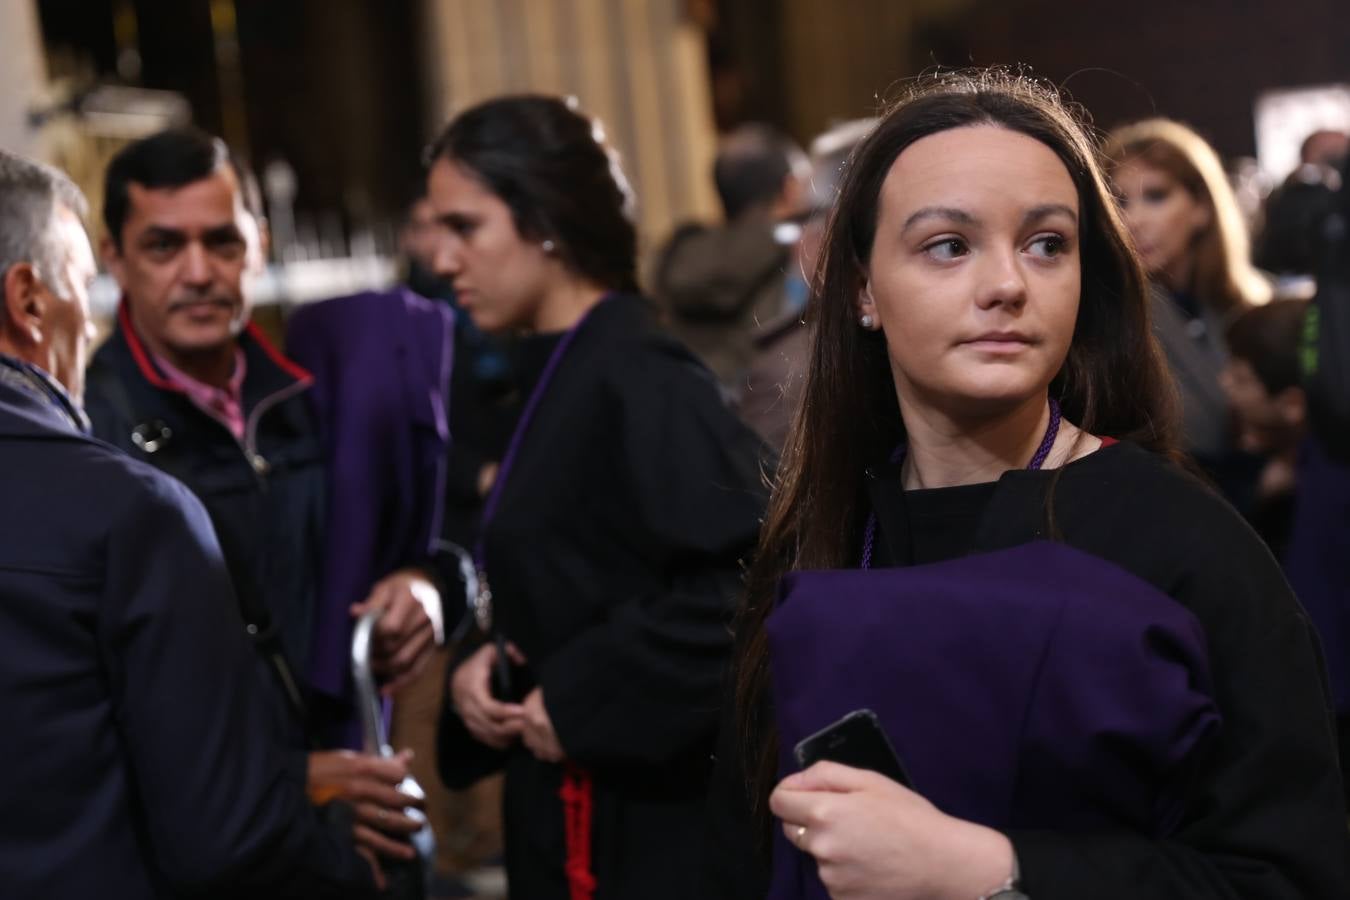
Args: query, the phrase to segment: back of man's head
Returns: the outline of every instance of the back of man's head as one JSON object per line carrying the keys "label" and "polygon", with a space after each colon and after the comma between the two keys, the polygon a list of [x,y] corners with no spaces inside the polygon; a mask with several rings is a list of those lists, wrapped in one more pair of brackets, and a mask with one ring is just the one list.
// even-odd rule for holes
{"label": "back of man's head", "polygon": [[123,228],[130,214],[130,185],[135,184],[148,189],[177,189],[207,178],[221,166],[229,166],[234,172],[245,208],[254,216],[260,216],[262,209],[261,194],[255,177],[231,152],[223,141],[191,126],[162,131],[129,144],[114,157],[106,171],[103,217],[108,236],[120,251]]}
{"label": "back of man's head", "polygon": [[714,165],[714,180],[727,220],[733,221],[750,212],[768,210],[783,196],[789,180],[804,175],[807,165],[805,154],[791,139],[769,126],[761,123],[751,123],[737,127],[722,140]]}
{"label": "back of man's head", "polygon": [[1328,129],[1322,129],[1314,132],[1307,137],[1300,146],[1300,161],[1305,164],[1338,168],[1350,150],[1350,135],[1343,131]]}
{"label": "back of man's head", "polygon": [[0,351],[40,367],[63,384],[75,399],[83,395],[84,373],[90,337],[88,287],[96,272],[92,251],[81,220],[88,210],[84,196],[68,177],[50,167],[0,150]]}
{"label": "back of man's head", "polygon": [[0,149],[0,279],[17,263],[31,263],[44,278],[54,278],[65,257],[66,248],[59,235],[57,225],[58,210],[63,206],[80,218],[87,214],[87,203],[82,193],[66,175],[46,165]]}

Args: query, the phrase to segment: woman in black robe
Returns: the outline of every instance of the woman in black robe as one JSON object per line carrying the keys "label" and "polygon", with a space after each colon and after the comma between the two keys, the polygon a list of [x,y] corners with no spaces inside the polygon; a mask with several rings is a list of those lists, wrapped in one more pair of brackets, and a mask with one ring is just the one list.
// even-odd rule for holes
{"label": "woman in black robe", "polygon": [[[803,401],[781,462],[738,626],[736,701],[727,705],[713,789],[703,898],[1106,898],[1341,898],[1350,895],[1347,831],[1324,673],[1312,630],[1267,550],[1234,511],[1177,463],[1175,393],[1149,322],[1147,285],[1085,129],[1046,87],[991,71],[926,80],[892,110],[850,158],[814,284],[811,361]],[[800,742],[860,707],[873,711],[906,771],[909,787],[874,772],[824,760],[798,772]]]}
{"label": "woman in black robe", "polygon": [[752,549],[765,500],[760,442],[724,407],[712,376],[686,350],[661,335],[635,285],[635,238],[626,183],[591,122],[555,98],[515,97],[485,103],[459,115],[431,148],[428,196],[445,231],[435,261],[438,274],[453,280],[459,302],[482,330],[557,336],[501,463],[482,472],[488,494],[477,548],[480,624],[491,639],[463,653],[451,676],[451,703],[442,720],[438,763],[449,786],[463,786],[503,766],[506,864],[511,896],[526,898],[685,898],[695,895],[701,820],[742,559]]}

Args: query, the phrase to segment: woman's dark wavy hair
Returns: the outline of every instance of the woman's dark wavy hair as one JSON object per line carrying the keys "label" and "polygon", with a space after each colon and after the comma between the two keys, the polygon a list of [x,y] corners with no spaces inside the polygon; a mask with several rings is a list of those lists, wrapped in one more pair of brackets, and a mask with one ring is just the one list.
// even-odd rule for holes
{"label": "woman's dark wavy hair", "polygon": [[637,292],[637,239],[633,216],[633,195],[613,150],[605,144],[601,126],[577,112],[569,101],[550,96],[522,95],[503,97],[482,103],[460,113],[425,151],[428,166],[443,158],[466,168],[510,208],[517,231],[525,238],[554,241],[557,255],[571,271],[609,289]]}
{"label": "woman's dark wavy hair", "polygon": [[885,461],[905,436],[883,334],[859,328],[855,304],[872,252],[882,183],[901,151],[925,136],[967,126],[991,125],[1030,136],[1052,149],[1065,165],[1077,189],[1080,208],[1081,299],[1075,330],[1065,363],[1050,385],[1067,418],[1089,433],[1129,440],[1176,459],[1177,400],[1162,354],[1150,327],[1146,276],[1129,243],[1126,228],[1103,176],[1096,138],[1054,89],[1030,78],[996,69],[924,77],[916,81],[849,157],[814,275],[808,315],[812,329],[810,357],[803,393],[777,472],[756,556],[748,574],[746,598],[737,616],[737,722],[752,807],[766,839],[771,821],[766,804],[776,776],[777,735],[766,717],[769,667],[765,622],[775,603],[780,579],[791,570],[856,567],[867,509],[863,484],[865,468]]}

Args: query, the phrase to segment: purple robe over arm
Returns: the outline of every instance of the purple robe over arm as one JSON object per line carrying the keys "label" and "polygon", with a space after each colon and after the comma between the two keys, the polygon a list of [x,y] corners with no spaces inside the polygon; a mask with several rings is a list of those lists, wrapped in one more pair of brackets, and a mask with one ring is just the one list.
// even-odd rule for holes
{"label": "purple robe over arm", "polygon": [[[1221,723],[1214,701],[1204,633],[1194,615],[1158,589],[1113,564],[1061,544],[1039,541],[1010,549],[912,568],[797,572],[784,579],[780,604],[768,621],[774,707],[780,738],[780,777],[796,769],[791,754],[796,743],[854,710],[868,707],[878,715],[919,792],[948,814],[1002,829],[1129,830],[1152,836],[1166,835],[1177,825],[1190,772]],[[811,860],[774,830],[772,900],[827,897]]]}
{"label": "purple robe over arm", "polygon": [[327,457],[328,507],[314,639],[307,674],[311,688],[343,700],[350,694],[351,604],[363,601],[376,581],[400,568],[429,561],[439,528],[448,445],[447,401],[453,350],[453,318],[448,308],[401,288],[385,293],[364,293],[305,306],[292,316],[287,327],[287,352],[315,376],[312,395]]}

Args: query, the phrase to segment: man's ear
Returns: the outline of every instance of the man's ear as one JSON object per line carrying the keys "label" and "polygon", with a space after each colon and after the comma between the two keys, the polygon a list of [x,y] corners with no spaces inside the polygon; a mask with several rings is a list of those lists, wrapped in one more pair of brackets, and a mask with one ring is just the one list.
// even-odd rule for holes
{"label": "man's ear", "polygon": [[104,236],[100,243],[100,255],[107,269],[117,282],[124,290],[125,282],[125,264],[121,253],[110,236]]}
{"label": "man's ear", "polygon": [[270,247],[271,239],[270,226],[266,218],[259,216],[255,218],[258,235],[258,258],[250,267],[259,270],[265,269],[270,256]]}
{"label": "man's ear", "polygon": [[10,331],[15,340],[36,347],[42,344],[44,318],[49,300],[48,293],[32,263],[22,262],[13,265],[6,271],[3,281],[3,293],[6,330]]}

